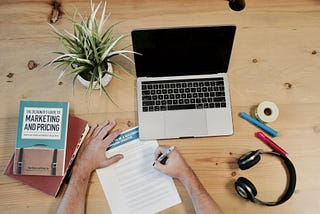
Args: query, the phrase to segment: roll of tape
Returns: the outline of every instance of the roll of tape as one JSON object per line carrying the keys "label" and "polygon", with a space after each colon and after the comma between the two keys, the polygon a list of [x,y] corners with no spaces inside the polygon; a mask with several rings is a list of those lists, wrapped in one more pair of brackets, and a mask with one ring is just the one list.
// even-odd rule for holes
{"label": "roll of tape", "polygon": [[267,123],[272,122],[276,120],[279,114],[279,110],[276,104],[272,102],[268,101],[264,101],[259,104],[255,111],[255,117],[262,122]]}

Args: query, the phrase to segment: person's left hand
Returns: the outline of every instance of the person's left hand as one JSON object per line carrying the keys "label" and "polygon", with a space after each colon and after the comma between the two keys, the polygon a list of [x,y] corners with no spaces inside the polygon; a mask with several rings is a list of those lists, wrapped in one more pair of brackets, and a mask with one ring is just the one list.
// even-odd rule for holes
{"label": "person's left hand", "polygon": [[118,129],[112,132],[111,131],[116,125],[115,121],[110,122],[107,120],[102,123],[98,125],[93,125],[86,136],[80,149],[78,154],[78,158],[76,160],[76,164],[80,164],[82,170],[87,170],[89,174],[96,169],[106,167],[118,161],[123,158],[123,154],[118,154],[112,157],[108,158],[106,156],[106,149],[111,142],[120,134],[121,130]]}

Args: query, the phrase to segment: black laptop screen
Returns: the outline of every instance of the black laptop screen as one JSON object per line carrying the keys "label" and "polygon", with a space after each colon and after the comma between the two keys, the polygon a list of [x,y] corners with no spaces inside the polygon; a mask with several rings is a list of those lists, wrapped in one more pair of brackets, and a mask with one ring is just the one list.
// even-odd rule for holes
{"label": "black laptop screen", "polygon": [[170,28],[133,30],[131,34],[132,36],[133,50],[143,55],[134,54],[137,77],[150,77],[173,76],[187,75],[208,74],[223,73],[227,72],[233,44],[236,26],[206,26],[204,27],[192,27]]}

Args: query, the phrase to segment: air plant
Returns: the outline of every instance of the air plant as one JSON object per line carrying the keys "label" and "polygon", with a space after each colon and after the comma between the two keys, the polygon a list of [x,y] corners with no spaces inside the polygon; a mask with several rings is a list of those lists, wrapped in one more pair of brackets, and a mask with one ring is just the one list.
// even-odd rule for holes
{"label": "air plant", "polygon": [[[113,31],[114,27],[117,23],[109,26],[105,29],[104,28],[107,23],[110,13],[107,14],[107,3],[104,1],[103,9],[101,1],[96,7],[91,0],[90,5],[91,11],[88,17],[83,16],[77,11],[74,18],[70,19],[73,25],[73,34],[66,30],[63,33],[56,29],[53,25],[49,24],[59,40],[64,45],[65,52],[52,52],[60,56],[53,59],[44,66],[49,66],[54,64],[58,65],[54,69],[63,68],[58,78],[59,79],[65,75],[74,75],[73,82],[73,88],[78,75],[89,82],[87,92],[91,95],[93,89],[97,88],[104,92],[107,96],[113,102],[110,96],[102,84],[102,78],[106,75],[114,76],[119,78],[121,78],[112,72],[108,72],[108,68],[110,65],[115,66],[126,72],[126,69],[116,62],[115,58],[116,56],[121,57],[134,64],[134,61],[127,54],[134,54],[134,52],[126,49],[128,47],[121,48],[120,44],[129,36],[125,35],[115,36]],[[100,20],[97,19],[97,15],[100,8],[102,8]],[[79,18],[81,20],[76,22],[75,17]]]}

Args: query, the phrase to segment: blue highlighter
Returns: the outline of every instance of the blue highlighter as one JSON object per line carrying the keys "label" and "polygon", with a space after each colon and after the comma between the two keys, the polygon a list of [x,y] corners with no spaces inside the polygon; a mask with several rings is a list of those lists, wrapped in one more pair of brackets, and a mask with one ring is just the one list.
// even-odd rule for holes
{"label": "blue highlighter", "polygon": [[246,120],[255,125],[273,137],[274,137],[278,136],[278,132],[261,122],[247,114],[248,113],[242,112],[240,113],[240,117],[241,117]]}

